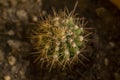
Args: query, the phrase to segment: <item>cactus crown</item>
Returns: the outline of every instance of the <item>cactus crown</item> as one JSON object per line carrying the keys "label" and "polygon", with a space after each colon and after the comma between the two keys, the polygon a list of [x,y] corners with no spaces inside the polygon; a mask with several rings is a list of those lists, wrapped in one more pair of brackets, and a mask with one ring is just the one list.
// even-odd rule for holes
{"label": "cactus crown", "polygon": [[40,22],[36,28],[34,32],[34,35],[32,35],[32,42],[34,46],[34,47],[37,51],[38,52],[34,53],[35,55],[36,53],[37,57],[35,61],[44,62],[42,63],[46,62],[51,66],[50,69],[51,71],[51,69],[54,65],[58,65],[64,67],[67,65],[65,64],[70,64],[77,60],[79,54],[81,54],[82,50],[85,45],[85,30],[84,28],[85,24],[83,18],[76,18],[76,15],[74,14],[77,3],[73,9],[69,14],[67,9],[58,13],[53,10],[53,16],[49,16]]}

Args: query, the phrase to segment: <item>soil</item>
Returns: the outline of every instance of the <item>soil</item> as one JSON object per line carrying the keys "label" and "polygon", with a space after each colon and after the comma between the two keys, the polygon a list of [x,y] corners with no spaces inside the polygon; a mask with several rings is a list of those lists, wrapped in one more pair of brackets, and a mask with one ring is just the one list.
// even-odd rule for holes
{"label": "soil", "polygon": [[66,7],[67,7],[69,11],[73,10],[76,0],[0,0],[0,80],[120,80],[120,27],[120,10],[116,7],[108,0],[78,0],[78,5],[75,12],[78,14],[78,17],[84,17],[87,22],[88,20],[88,25],[87,23],[86,27],[91,27],[92,29],[92,35],[89,46],[88,47],[88,52],[87,52],[83,55],[89,59],[90,60],[83,60],[81,61],[85,64],[78,63],[73,66],[72,69],[67,69],[64,71],[54,69],[50,72],[45,68],[40,68],[34,63],[33,62],[33,58],[30,54],[32,51],[32,45],[30,44],[29,37],[30,32],[31,26],[32,26],[37,23],[36,22],[40,21],[40,14],[49,15],[47,14],[52,14],[52,9],[53,7],[56,11],[63,10],[65,6]]}

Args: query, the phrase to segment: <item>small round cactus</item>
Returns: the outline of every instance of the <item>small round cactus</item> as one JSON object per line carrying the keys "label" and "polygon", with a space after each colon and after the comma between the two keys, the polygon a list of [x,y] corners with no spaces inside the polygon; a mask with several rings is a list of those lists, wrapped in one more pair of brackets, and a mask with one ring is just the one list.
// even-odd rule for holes
{"label": "small round cactus", "polygon": [[87,35],[84,27],[85,27],[86,22],[85,24],[84,18],[77,18],[75,14],[74,14],[76,6],[76,4],[74,8],[70,13],[69,13],[67,9],[58,13],[53,10],[53,16],[49,16],[45,17],[45,19],[41,21],[40,22],[34,31],[34,33],[31,38],[32,43],[34,47],[34,49],[38,52],[36,52],[33,54],[37,56],[35,62],[47,63],[51,71],[51,68],[57,65],[60,67],[64,68],[63,69],[67,66],[65,65],[70,65],[76,61],[78,61],[78,55],[81,54],[82,56],[81,52],[82,52],[84,47],[85,47],[86,42],[86,38],[85,36]]}

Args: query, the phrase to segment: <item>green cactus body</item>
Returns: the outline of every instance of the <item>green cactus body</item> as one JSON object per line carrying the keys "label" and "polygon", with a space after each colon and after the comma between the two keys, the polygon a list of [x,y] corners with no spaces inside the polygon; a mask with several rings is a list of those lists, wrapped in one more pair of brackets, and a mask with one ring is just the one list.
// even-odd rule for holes
{"label": "green cactus body", "polygon": [[37,54],[37,57],[35,61],[39,61],[44,63],[45,62],[51,66],[51,68],[55,65],[63,66],[64,68],[67,64],[71,64],[75,61],[77,61],[78,55],[81,54],[83,47],[84,45],[85,47],[85,33],[84,24],[84,20],[79,18],[75,18],[77,17],[71,13],[71,15],[66,13],[65,11],[58,13],[57,14],[54,10],[54,17],[50,16],[44,20],[39,23],[34,32],[34,34],[31,39],[33,39],[32,40],[34,47],[37,51],[36,56]]}

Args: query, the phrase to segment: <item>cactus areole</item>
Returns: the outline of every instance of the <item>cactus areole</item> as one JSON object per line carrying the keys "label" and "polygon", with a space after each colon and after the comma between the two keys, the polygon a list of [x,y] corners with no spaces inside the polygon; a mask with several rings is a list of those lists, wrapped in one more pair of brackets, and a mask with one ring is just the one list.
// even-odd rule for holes
{"label": "cactus areole", "polygon": [[83,50],[84,45],[85,47],[85,34],[86,36],[85,29],[85,23],[83,18],[79,18],[74,14],[75,10],[75,7],[69,14],[68,10],[65,10],[58,13],[53,10],[53,16],[48,16],[38,24],[38,25],[34,31],[34,33],[31,38],[32,43],[34,47],[34,49],[38,52],[36,52],[33,54],[37,56],[35,62],[48,63],[46,64],[50,65],[50,69],[56,65],[58,65],[62,67],[63,69],[68,63],[69,65],[71,64],[78,60],[78,56]]}

